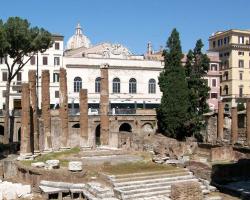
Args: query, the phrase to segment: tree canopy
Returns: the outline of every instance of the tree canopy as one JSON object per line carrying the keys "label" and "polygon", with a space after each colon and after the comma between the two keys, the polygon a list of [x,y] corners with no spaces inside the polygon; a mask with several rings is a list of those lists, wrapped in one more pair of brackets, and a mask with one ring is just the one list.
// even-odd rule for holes
{"label": "tree canopy", "polygon": [[207,83],[206,79],[204,79],[209,69],[209,59],[206,54],[202,53],[203,44],[201,39],[197,40],[195,48],[193,50],[189,50],[186,61],[185,67],[188,85],[189,93],[189,98],[190,106],[188,110],[189,116],[189,120],[188,124],[186,128],[187,134],[189,136],[194,135],[198,136],[199,133],[203,125],[202,124],[203,118],[203,114],[209,111],[209,107],[207,103],[209,96],[209,91],[210,89]]}
{"label": "tree canopy", "polygon": [[160,89],[162,93],[161,103],[157,111],[158,125],[160,131],[164,134],[168,136],[181,139],[185,136],[185,124],[188,119],[188,112],[189,104],[188,87],[185,75],[185,71],[182,65],[181,60],[183,56],[181,48],[181,43],[179,37],[179,32],[174,28],[167,42],[166,48],[163,53],[165,63],[164,70],[160,74],[159,79],[159,83]]}
{"label": "tree canopy", "polygon": [[35,27],[31,27],[29,22],[25,19],[18,17],[11,17],[4,23],[0,18],[0,57],[5,58],[5,62],[8,72],[7,82],[6,86],[5,107],[4,139],[3,143],[8,143],[9,129],[9,97],[11,81],[15,78],[18,73],[29,61],[36,53],[45,51],[52,46],[53,42],[51,33],[46,30],[42,28]]}

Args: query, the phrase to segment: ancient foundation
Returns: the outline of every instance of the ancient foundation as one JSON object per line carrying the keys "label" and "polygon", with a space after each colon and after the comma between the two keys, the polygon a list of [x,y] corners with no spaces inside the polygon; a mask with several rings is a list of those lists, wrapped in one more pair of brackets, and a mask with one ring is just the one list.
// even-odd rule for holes
{"label": "ancient foundation", "polygon": [[217,125],[218,129],[217,134],[219,142],[220,141],[222,141],[224,137],[224,103],[220,101],[219,103],[218,101],[218,127]]}
{"label": "ancient foundation", "polygon": [[67,88],[67,84],[66,69],[62,68],[60,68],[59,80],[60,82],[59,92],[60,96],[60,107],[59,114],[61,122],[61,148],[68,148],[68,103]]}
{"label": "ancient foundation", "polygon": [[81,89],[79,94],[80,94],[80,127],[80,131],[82,142],[82,146],[87,146],[88,144],[88,90],[86,89]]}
{"label": "ancient foundation", "polygon": [[100,66],[101,74],[101,82],[100,101],[100,123],[101,121],[100,129],[100,135],[101,145],[108,145],[109,143],[109,118],[108,114],[109,108],[109,96],[108,71],[108,64],[105,64]]}
{"label": "ancient foundation", "polygon": [[231,140],[232,144],[233,144],[237,143],[238,139],[238,118],[237,107],[232,107],[231,110],[231,119],[232,117],[231,126]]}
{"label": "ancient foundation", "polygon": [[29,85],[28,83],[24,83],[23,85],[22,83],[22,99],[21,103],[22,107],[21,128],[21,140],[20,155],[31,155],[31,147],[30,128],[30,96]]}
{"label": "ancient foundation", "polygon": [[36,85],[36,70],[29,70],[28,75],[29,80],[30,98],[31,120],[31,135],[33,139],[34,143],[34,152],[38,153],[39,151],[39,140],[38,123],[38,119],[37,106],[38,108],[37,102]]}
{"label": "ancient foundation", "polygon": [[50,105],[50,93],[49,89],[50,85],[50,77],[49,70],[43,70],[42,73],[42,112],[42,117],[44,129],[44,150],[46,151],[51,150],[52,146],[51,137],[51,124]]}
{"label": "ancient foundation", "polygon": [[246,131],[247,145],[250,146],[250,100],[247,101],[246,112],[247,119],[246,124]]}

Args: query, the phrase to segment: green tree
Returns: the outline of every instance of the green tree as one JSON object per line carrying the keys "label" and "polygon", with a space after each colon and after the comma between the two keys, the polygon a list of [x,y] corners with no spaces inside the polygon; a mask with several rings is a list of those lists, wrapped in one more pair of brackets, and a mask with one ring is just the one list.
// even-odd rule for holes
{"label": "green tree", "polygon": [[26,19],[22,19],[18,17],[10,17],[4,24],[2,20],[0,20],[0,57],[5,58],[5,62],[8,72],[6,87],[5,106],[4,139],[3,143],[8,143],[9,129],[9,98],[11,83],[12,81],[23,68],[37,52],[44,52],[53,44],[52,37],[51,33],[42,28],[34,27],[30,27],[30,23]]}
{"label": "green tree", "polygon": [[189,107],[188,94],[188,88],[187,83],[185,77],[185,71],[182,65],[181,60],[183,57],[179,35],[178,31],[174,28],[171,35],[168,39],[166,48],[163,53],[165,64],[164,70],[160,74],[159,79],[159,83],[160,89],[162,93],[161,104],[157,110],[157,114],[159,131],[168,136],[176,138],[181,139],[185,137],[185,123],[187,122],[188,118],[187,112]]}
{"label": "green tree", "polygon": [[203,126],[202,119],[203,121],[203,114],[209,111],[209,107],[207,103],[207,99],[209,98],[209,91],[210,89],[207,84],[205,77],[209,69],[209,63],[210,61],[206,54],[202,53],[203,44],[200,38],[196,43],[194,50],[189,50],[186,61],[185,68],[187,79],[189,91],[189,98],[190,106],[188,111],[189,115],[189,122],[186,127],[187,135],[194,135],[198,136],[200,131]]}

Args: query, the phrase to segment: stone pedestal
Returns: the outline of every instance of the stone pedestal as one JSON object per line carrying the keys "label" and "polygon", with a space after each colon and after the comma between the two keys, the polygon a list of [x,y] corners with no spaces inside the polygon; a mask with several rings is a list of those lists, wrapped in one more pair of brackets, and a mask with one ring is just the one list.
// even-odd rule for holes
{"label": "stone pedestal", "polygon": [[59,80],[60,82],[59,90],[60,102],[60,107],[59,114],[61,122],[61,147],[63,148],[68,147],[68,104],[67,85],[67,80],[66,69],[62,68],[60,68]]}
{"label": "stone pedestal", "polygon": [[79,95],[80,93],[80,127],[82,143],[81,146],[88,146],[88,93],[87,89],[81,89]]}
{"label": "stone pedestal", "polygon": [[171,186],[171,199],[174,200],[203,200],[203,196],[201,188],[199,182],[191,181],[186,181],[188,182],[177,183],[173,183]]}
{"label": "stone pedestal", "polygon": [[104,64],[100,66],[101,74],[101,82],[100,101],[100,117],[101,125],[100,135],[101,145],[108,145],[109,143],[109,117],[108,113],[109,109],[109,87],[108,70],[109,66],[108,64]]}
{"label": "stone pedestal", "polygon": [[232,144],[233,144],[237,143],[238,139],[238,120],[237,107],[232,107],[231,110],[231,120],[232,118],[231,123],[231,140]]}
{"label": "stone pedestal", "polygon": [[36,70],[29,70],[28,75],[29,80],[30,98],[31,120],[31,129],[33,142],[34,152],[37,153],[39,152],[39,140],[38,123],[38,116],[37,109],[38,107],[37,102],[36,85]]}
{"label": "stone pedestal", "polygon": [[49,89],[50,85],[50,77],[49,70],[43,70],[42,73],[42,112],[42,117],[44,129],[44,150],[47,151],[51,150],[52,146],[51,135],[51,124],[50,105],[50,93]]}
{"label": "stone pedestal", "polygon": [[82,162],[80,161],[70,161],[68,165],[68,169],[69,171],[73,171],[77,172],[78,171],[82,171]]}
{"label": "stone pedestal", "polygon": [[220,141],[222,141],[224,137],[224,103],[220,101],[219,103],[218,101],[218,124],[217,139]]}
{"label": "stone pedestal", "polygon": [[247,101],[246,112],[247,118],[246,127],[247,135],[246,133],[247,137],[247,145],[250,146],[250,100]]}
{"label": "stone pedestal", "polygon": [[28,155],[32,155],[31,150],[30,131],[30,96],[29,85],[28,83],[24,83],[23,85],[22,83],[22,97],[21,104],[22,108],[21,121],[21,138],[20,155],[23,156]]}

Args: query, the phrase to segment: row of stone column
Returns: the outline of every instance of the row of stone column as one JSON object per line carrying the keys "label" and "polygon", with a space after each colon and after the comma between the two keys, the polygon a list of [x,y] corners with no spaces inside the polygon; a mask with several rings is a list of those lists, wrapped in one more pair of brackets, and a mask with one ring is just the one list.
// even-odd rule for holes
{"label": "row of stone column", "polygon": [[[22,86],[22,104],[21,139],[21,147],[20,154],[28,154],[41,151],[39,144],[39,138],[38,107],[36,85],[36,70],[29,70],[29,83],[24,83]],[[50,75],[49,70],[42,70],[41,91],[42,95],[41,99],[42,99],[41,105],[42,111],[41,120],[42,118],[44,137],[44,150],[47,151],[52,150],[51,122],[50,103]],[[109,141],[109,118],[108,114],[109,108],[109,96],[108,73],[108,64],[100,66],[101,74],[100,108],[101,138],[101,145],[108,145]],[[59,79],[59,94],[60,104],[59,115],[61,122],[61,133],[60,140],[61,148],[68,148],[69,146],[68,110],[67,77],[66,71],[64,68],[60,68]],[[89,144],[88,129],[88,91],[85,89],[81,89],[79,94],[80,116],[80,130],[81,142],[83,146],[87,146]],[[90,143],[95,143],[95,141]]]}
{"label": "row of stone column", "polygon": [[[238,114],[237,107],[232,107],[231,110],[231,143],[233,144],[237,143],[238,139]],[[219,141],[222,141],[224,138],[224,103],[220,101],[218,104],[218,121],[217,126],[218,128],[217,133],[217,137]],[[247,104],[246,109],[246,119],[247,117],[246,124],[246,131],[247,145],[250,145],[250,100],[248,100],[246,104]]]}

